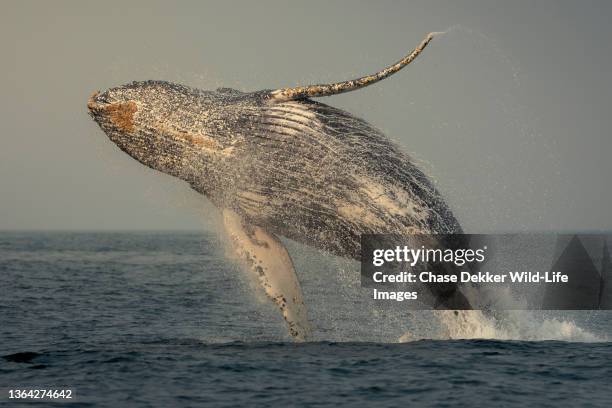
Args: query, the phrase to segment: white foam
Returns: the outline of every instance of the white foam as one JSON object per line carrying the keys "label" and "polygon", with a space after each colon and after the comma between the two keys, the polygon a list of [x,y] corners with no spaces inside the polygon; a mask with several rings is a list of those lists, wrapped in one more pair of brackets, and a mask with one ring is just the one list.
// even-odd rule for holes
{"label": "white foam", "polygon": [[[478,310],[459,311],[443,310],[430,312],[437,321],[437,327],[419,337],[411,333],[402,335],[398,341],[402,342],[426,338],[437,339],[485,339],[535,341],[545,341],[549,340],[579,342],[595,342],[610,341],[605,337],[597,335],[580,326],[583,322],[578,323],[575,316],[571,316],[571,312],[554,312],[519,310],[526,306],[523,299],[515,299],[507,288],[501,288],[492,293],[480,292],[480,298],[496,299],[492,304],[498,311],[486,312]],[[472,304],[476,304],[472,297]]]}
{"label": "white foam", "polygon": [[598,336],[581,327],[574,321],[563,318],[555,318],[543,316],[536,312],[530,311],[506,311],[495,316],[486,314],[480,311],[439,311],[437,313],[441,328],[440,338],[455,339],[486,339],[509,340],[540,341],[550,340],[584,342],[590,342],[605,341],[606,339]]}

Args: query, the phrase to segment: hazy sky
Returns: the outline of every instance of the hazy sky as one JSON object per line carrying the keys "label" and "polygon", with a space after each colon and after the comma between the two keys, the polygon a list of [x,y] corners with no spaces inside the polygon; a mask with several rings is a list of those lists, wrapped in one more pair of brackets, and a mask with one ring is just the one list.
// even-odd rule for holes
{"label": "hazy sky", "polygon": [[295,1],[194,2],[113,1],[4,1],[0,12],[0,115],[0,229],[204,229],[215,210],[182,182],[145,168],[115,147],[86,113],[86,101],[91,92],[135,80],[162,79],[208,89],[224,86],[250,90],[343,80],[375,71],[405,55],[428,31],[449,31],[434,42],[412,66],[386,81],[361,91],[324,99],[325,103],[341,107],[370,121],[410,151],[434,178],[467,231],[612,229],[612,112],[610,108],[612,52],[612,2],[606,1]]}

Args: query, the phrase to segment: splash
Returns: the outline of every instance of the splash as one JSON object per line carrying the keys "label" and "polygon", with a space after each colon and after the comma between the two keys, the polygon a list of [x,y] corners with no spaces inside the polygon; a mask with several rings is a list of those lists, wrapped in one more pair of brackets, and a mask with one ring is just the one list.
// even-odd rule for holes
{"label": "splash", "polygon": [[507,311],[496,316],[488,315],[480,311],[441,311],[437,312],[442,331],[441,338],[454,339],[487,339],[510,340],[539,341],[551,340],[581,342],[591,342],[604,341],[606,340],[578,326],[576,322],[562,317],[556,318],[541,316],[532,311]]}
{"label": "splash", "polygon": [[437,322],[436,328],[421,336],[416,336],[411,333],[404,333],[397,341],[404,342],[427,338],[432,339],[482,339],[534,341],[600,342],[609,340],[605,337],[599,336],[580,326],[587,321],[583,316],[570,316],[571,312],[553,311],[541,311],[527,310],[527,300],[514,294],[507,288],[486,288],[474,289],[466,293],[470,299],[472,305],[487,304],[491,306],[492,311],[486,312],[479,310],[467,310],[463,311],[443,310],[432,311],[432,319]]}
{"label": "splash", "polygon": [[[527,305],[525,298],[517,298],[506,288],[498,288],[478,291],[470,294],[472,304],[478,305],[478,299],[483,300],[491,305],[494,311],[488,312],[477,310],[458,311],[446,310],[433,311],[433,316],[438,323],[438,329],[429,334],[435,339],[483,339],[537,341],[548,341],[593,342],[608,341],[608,339],[597,335],[579,325],[576,318],[571,318],[568,312],[539,311],[525,310]],[[420,339],[406,332],[398,341],[402,342]]]}
{"label": "splash", "polygon": [[[466,74],[464,79],[477,86],[486,79],[491,83],[491,94],[475,95],[492,102],[489,115],[482,115],[481,111],[459,110],[455,109],[459,100],[435,100],[435,106],[445,112],[446,117],[440,120],[439,133],[444,136],[478,135],[478,131],[469,127],[471,115],[477,119],[473,123],[482,123],[482,116],[489,118],[490,128],[496,131],[496,143],[509,139],[501,136],[502,130],[516,142],[514,155],[508,151],[507,157],[514,161],[519,157],[528,157],[542,150],[550,168],[558,169],[557,156],[551,148],[555,146],[554,140],[547,138],[530,128],[528,110],[520,98],[520,66],[506,55],[493,38],[471,28],[455,25],[439,33],[447,38],[440,45],[447,44],[446,54],[456,49],[468,50],[469,54],[459,53],[452,58],[462,67],[453,66],[452,69],[467,72],[473,59],[481,64],[497,68],[497,74],[486,78],[476,77]],[[444,311],[422,312],[412,317],[410,323],[415,328],[401,335],[398,340],[402,342],[424,339],[485,339],[539,341],[549,340],[594,342],[609,340],[586,329],[584,316],[573,316],[571,312],[524,311],[520,299],[514,299],[507,293],[500,292],[488,297],[496,300],[497,309],[504,312],[485,313],[478,311]],[[469,208],[468,214],[475,214],[473,225],[481,232],[484,224],[493,230],[509,228],[501,221],[509,219],[535,219],[547,203],[547,193],[554,175],[541,173],[537,177],[527,173],[520,183],[499,174],[496,187],[502,185],[502,189],[482,188],[486,195],[479,200],[474,199],[481,191],[475,191],[473,195],[466,194],[467,188],[460,188],[462,200],[467,197],[475,200],[455,203],[454,208],[462,219],[465,230],[470,230],[470,221],[461,216],[462,208]],[[494,180],[494,170],[503,167],[504,157],[499,157],[489,162],[482,159],[473,162],[478,164],[464,175],[485,174]],[[524,207],[514,210],[516,215],[512,217],[503,204],[509,199],[502,199],[504,194],[519,195],[524,198]],[[440,72],[435,76],[438,83],[446,78],[457,79],[440,63]],[[452,112],[456,112],[456,126],[448,126]],[[471,178],[471,183],[486,187],[487,180],[478,181]],[[533,225],[519,225],[519,229],[531,229]],[[514,167],[529,168],[527,164],[518,166],[514,163],[509,163]],[[424,328],[419,326],[423,320],[428,321]],[[450,186],[462,186],[460,181]],[[448,85],[451,90],[453,83],[449,81]],[[459,45],[472,44],[467,48]],[[468,163],[473,158],[465,157]],[[464,97],[457,91],[458,98]],[[487,205],[479,207],[479,202]],[[454,191],[450,188],[444,191]]]}

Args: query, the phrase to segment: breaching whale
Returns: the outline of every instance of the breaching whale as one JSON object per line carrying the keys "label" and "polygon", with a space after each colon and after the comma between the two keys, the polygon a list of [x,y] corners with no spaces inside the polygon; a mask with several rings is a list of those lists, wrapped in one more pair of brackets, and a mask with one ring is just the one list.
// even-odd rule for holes
{"label": "breaching whale", "polygon": [[[267,295],[280,309],[293,337],[302,340],[309,335],[310,328],[301,289],[290,256],[278,237],[285,237],[345,258],[360,259],[360,235],[369,233],[410,234],[449,234],[462,232],[460,225],[431,181],[398,146],[370,124],[344,111],[311,99],[356,90],[386,78],[412,62],[430,42],[436,33],[431,33],[406,57],[375,74],[339,83],[248,92],[225,88],[207,91],[162,81],[135,82],[93,94],[88,101],[89,114],[119,148],[146,166],[181,179],[210,200],[222,213],[224,224],[236,253],[261,284]],[[455,285],[434,293],[438,304],[447,308],[470,309],[469,303]]]}

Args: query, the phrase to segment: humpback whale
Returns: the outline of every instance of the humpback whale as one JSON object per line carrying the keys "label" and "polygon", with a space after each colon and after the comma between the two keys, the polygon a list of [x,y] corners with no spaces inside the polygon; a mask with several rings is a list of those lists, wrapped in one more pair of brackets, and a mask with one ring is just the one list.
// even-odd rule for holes
{"label": "humpback whale", "polygon": [[[452,234],[461,232],[460,225],[431,181],[406,153],[372,125],[342,110],[312,99],[356,90],[375,83],[397,72],[412,62],[438,33],[430,33],[412,52],[396,63],[374,74],[343,82],[248,92],[227,88],[207,91],[162,81],[141,81],[94,93],[88,100],[89,113],[110,139],[122,150],[146,166],[181,179],[210,200],[221,211],[224,225],[235,253],[262,286],[266,294],[279,307],[292,337],[301,341],[309,336],[310,327],[299,281],[290,256],[279,237],[284,237],[345,258],[360,259],[360,235],[365,234]],[[437,304],[447,308],[470,309],[470,304],[456,286],[446,286],[444,290],[433,289]]]}

